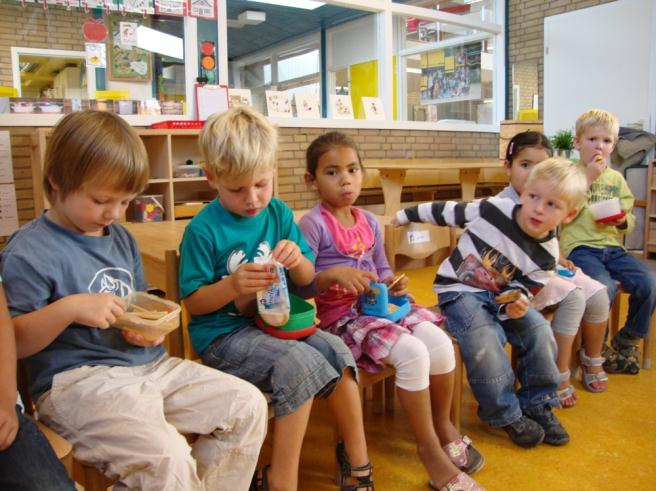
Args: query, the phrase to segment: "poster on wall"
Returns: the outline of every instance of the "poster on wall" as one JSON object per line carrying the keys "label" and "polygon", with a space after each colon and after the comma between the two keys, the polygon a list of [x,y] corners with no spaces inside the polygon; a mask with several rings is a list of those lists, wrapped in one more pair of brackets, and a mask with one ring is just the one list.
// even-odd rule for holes
{"label": "poster on wall", "polygon": [[381,99],[380,98],[374,97],[363,97],[361,98],[365,116],[365,119],[370,120],[385,120],[385,114]]}
{"label": "poster on wall", "polygon": [[211,19],[216,19],[217,13],[216,0],[189,0],[188,11],[190,16],[195,17]]}
{"label": "poster on wall", "polygon": [[465,45],[435,50],[421,55],[420,104],[436,104],[450,102],[481,99],[481,41]]}
{"label": "poster on wall", "polygon": [[151,81],[151,57],[148,51],[132,46],[125,46],[121,44],[120,17],[110,17],[109,29],[110,33],[108,42],[109,60],[109,72],[108,76],[109,80],[116,81],[147,82]]}
{"label": "poster on wall", "polygon": [[186,12],[187,0],[155,0],[155,14],[159,15],[163,15],[184,16]]}
{"label": "poster on wall", "polygon": [[106,68],[106,48],[104,43],[85,43],[85,51],[86,65],[98,68]]}
{"label": "poster on wall", "polygon": [[318,98],[316,94],[300,94],[296,93],[294,97],[296,108],[297,117],[310,119],[317,118],[321,118],[320,106]]}
{"label": "poster on wall", "polygon": [[252,97],[250,89],[229,89],[229,103],[230,107],[243,106],[252,106]]}
{"label": "poster on wall", "polygon": [[[121,0],[121,10],[125,12],[140,13],[154,13],[153,3],[152,5],[153,0]],[[86,0],[82,0],[83,3]]]}
{"label": "poster on wall", "polygon": [[265,91],[267,107],[267,115],[271,117],[287,117],[285,118],[293,117],[290,96],[286,91]]}
{"label": "poster on wall", "polygon": [[341,95],[331,94],[330,99],[331,117],[334,119],[354,119],[354,113],[351,99],[350,95]]}
{"label": "poster on wall", "polygon": [[120,43],[121,47],[135,47],[137,44],[137,32],[138,24],[134,22],[119,22],[120,39]]}
{"label": "poster on wall", "polygon": [[10,135],[9,131],[0,131],[0,232],[0,236],[6,236],[10,235],[18,229],[18,219],[12,160],[11,150]]}

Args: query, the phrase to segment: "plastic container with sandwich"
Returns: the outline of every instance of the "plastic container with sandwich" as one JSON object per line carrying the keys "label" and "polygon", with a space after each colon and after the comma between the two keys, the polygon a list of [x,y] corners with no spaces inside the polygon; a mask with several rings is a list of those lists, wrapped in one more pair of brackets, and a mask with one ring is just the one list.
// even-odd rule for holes
{"label": "plastic container with sandwich", "polygon": [[115,321],[114,327],[142,335],[145,339],[153,341],[158,339],[179,327],[181,307],[175,303],[144,292],[133,292],[123,298],[126,305],[126,312]]}

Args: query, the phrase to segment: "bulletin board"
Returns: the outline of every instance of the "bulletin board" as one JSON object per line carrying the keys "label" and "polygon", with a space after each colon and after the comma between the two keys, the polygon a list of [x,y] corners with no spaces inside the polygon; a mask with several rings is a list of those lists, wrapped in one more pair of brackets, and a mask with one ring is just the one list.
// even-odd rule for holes
{"label": "bulletin board", "polygon": [[[152,76],[151,73],[152,67],[151,54],[147,51],[134,46],[121,46],[120,41],[120,22],[126,19],[120,16],[113,16],[109,18],[109,25],[108,48],[107,50],[109,59],[108,66],[109,70],[108,75],[109,80],[116,81],[149,82]],[[129,22],[140,22],[131,18]]]}

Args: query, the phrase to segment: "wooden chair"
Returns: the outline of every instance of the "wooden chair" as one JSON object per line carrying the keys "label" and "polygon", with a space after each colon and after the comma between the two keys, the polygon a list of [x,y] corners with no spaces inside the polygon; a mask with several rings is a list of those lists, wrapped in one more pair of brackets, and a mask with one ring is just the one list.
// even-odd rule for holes
{"label": "wooden chair", "polygon": [[[57,455],[64,464],[70,476],[78,483],[84,487],[85,491],[106,491],[108,487],[112,486],[117,480],[106,477],[101,470],[94,466],[80,461],[75,458],[73,454],[73,447],[69,442],[52,430],[37,420],[37,424],[46,436],[53,447]],[[35,417],[36,411],[35,404],[31,397],[27,385],[27,379],[25,371],[20,361],[18,367],[18,386],[20,395],[24,405],[26,414]]]}
{"label": "wooden chair", "polygon": [[[384,227],[384,235],[385,251],[388,262],[393,271],[413,266],[433,266],[438,264],[450,254],[455,243],[456,233],[455,229],[451,227],[445,227],[429,224],[413,223],[401,226],[394,226],[388,223]],[[397,262],[397,256],[405,256],[405,261]]]}
{"label": "wooden chair", "polygon": [[62,437],[39,421],[35,419],[35,406],[33,402],[27,386],[27,380],[25,376],[25,372],[21,363],[19,362],[17,367],[18,381],[18,391],[22,400],[25,414],[33,419],[35,423],[45,436],[59,460],[60,460],[66,469],[70,477],[73,477],[73,449],[72,445],[69,441]]}
{"label": "wooden chair", "polygon": [[[619,282],[616,282],[618,286],[618,290],[610,312],[609,319],[610,336],[614,335],[620,328],[620,326],[626,315],[626,309],[624,305],[628,300],[628,293],[624,290]],[[649,332],[647,337],[643,339],[642,362],[642,368],[649,369],[652,367],[652,359],[654,347],[651,341],[656,332],[656,313],[651,317]]]}

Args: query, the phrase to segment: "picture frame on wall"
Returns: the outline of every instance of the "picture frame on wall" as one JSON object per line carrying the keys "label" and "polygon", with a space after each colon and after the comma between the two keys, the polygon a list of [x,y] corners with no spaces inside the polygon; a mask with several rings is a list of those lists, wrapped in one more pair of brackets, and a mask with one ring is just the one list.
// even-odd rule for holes
{"label": "picture frame on wall", "polygon": [[252,95],[250,89],[232,89],[232,88],[228,90],[229,102],[230,107],[243,106],[252,106]]}
{"label": "picture frame on wall", "polygon": [[132,46],[125,46],[121,44],[121,17],[113,16],[109,18],[108,54],[108,79],[112,81],[145,82],[150,82],[152,77],[152,59],[151,55],[148,51]]}
{"label": "picture frame on wall", "polygon": [[300,118],[315,119],[321,118],[320,103],[316,94],[306,94],[296,93],[294,96],[297,116]]}
{"label": "picture frame on wall", "polygon": [[267,107],[267,114],[271,117],[280,117],[289,118],[293,117],[291,100],[288,92],[284,91],[265,91]]}
{"label": "picture frame on wall", "polygon": [[354,114],[352,102],[350,95],[341,95],[331,94],[330,99],[331,117],[334,119],[343,119],[354,120]]}
{"label": "picture frame on wall", "polygon": [[385,120],[386,118],[384,108],[381,99],[377,97],[362,97],[361,99],[363,107],[366,120]]}

